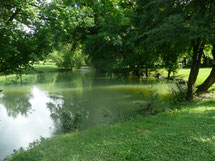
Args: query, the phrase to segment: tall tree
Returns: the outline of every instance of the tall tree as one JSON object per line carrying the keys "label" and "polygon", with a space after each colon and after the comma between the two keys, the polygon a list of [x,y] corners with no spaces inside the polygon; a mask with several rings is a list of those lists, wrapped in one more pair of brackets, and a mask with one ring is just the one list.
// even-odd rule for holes
{"label": "tall tree", "polygon": [[187,96],[187,100],[191,100],[193,96],[194,87],[198,74],[204,49],[204,45],[206,44],[213,34],[212,30],[208,26],[208,16],[211,11],[208,11],[208,5],[215,2],[207,1],[200,1],[194,0],[190,1],[170,0],[157,0],[143,1],[139,0],[137,3],[137,10],[136,8],[137,15],[136,19],[137,23],[141,37],[145,43],[148,43],[148,47],[156,49],[159,53],[160,50],[163,54],[167,53],[171,50],[175,51],[171,53],[176,57],[189,50],[192,57],[192,65],[189,77],[188,83]]}
{"label": "tall tree", "polygon": [[214,43],[212,52],[213,58],[213,66],[211,71],[209,75],[205,81],[200,85],[197,87],[197,92],[199,93],[208,91],[208,90],[215,82],[215,63],[214,65],[215,61],[215,45]]}
{"label": "tall tree", "polygon": [[51,37],[47,33],[45,26],[39,16],[39,13],[43,6],[46,5],[45,1],[39,0],[34,0],[30,1],[24,0],[12,0],[8,1],[4,1],[0,3],[0,38],[1,36],[0,43],[0,72],[8,73],[15,72],[19,72],[25,68],[30,67],[34,62],[44,58],[44,55],[48,53],[51,45],[50,44]]}
{"label": "tall tree", "polygon": [[112,1],[106,0],[102,1],[86,0],[76,0],[72,1],[56,1],[46,9],[44,13],[44,17],[48,17],[50,25],[53,29],[53,34],[56,35],[56,30],[58,34],[57,39],[65,43],[69,43],[73,45],[73,50],[81,44],[84,53],[89,55],[89,59],[93,65],[97,68],[98,71],[112,71],[115,67],[118,61],[121,60],[126,48],[124,43],[126,38],[126,36],[129,32],[129,19],[125,12],[128,13],[132,7],[133,3],[128,3],[129,1],[114,0]]}

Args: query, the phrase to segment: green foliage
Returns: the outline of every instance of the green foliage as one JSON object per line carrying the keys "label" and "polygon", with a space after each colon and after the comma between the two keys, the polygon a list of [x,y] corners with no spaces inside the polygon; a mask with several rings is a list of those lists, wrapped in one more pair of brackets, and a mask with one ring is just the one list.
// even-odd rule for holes
{"label": "green foliage", "polygon": [[187,100],[191,100],[193,95],[193,86],[195,83],[198,73],[205,44],[213,44],[215,37],[214,33],[215,29],[215,24],[213,20],[213,16],[215,7],[214,2],[210,1],[199,1],[195,0],[183,2],[176,0],[156,0],[146,1],[138,0],[135,10],[136,15],[134,16],[133,20],[136,27],[139,35],[138,39],[141,43],[146,45],[150,49],[156,53],[163,60],[166,67],[170,69],[177,67],[176,65],[179,58],[183,56],[187,52],[192,58],[192,68],[189,79],[188,83],[187,96]]}
{"label": "green foliage", "polygon": [[85,61],[87,60],[87,56],[83,54],[82,50],[81,48],[77,48],[74,50],[73,51],[70,45],[66,45],[68,46],[64,46],[60,51],[56,50],[52,52],[49,56],[50,59],[54,61],[59,68],[68,69],[79,68],[84,65],[85,65]]}
{"label": "green foliage", "polygon": [[42,60],[54,49],[57,49],[51,55],[60,68],[69,69],[82,66],[89,55],[88,63],[97,68],[97,71],[108,72],[115,72],[124,75],[134,72],[136,76],[141,76],[144,70],[147,77],[150,69],[155,69],[162,64],[169,72],[175,71],[179,66],[179,60],[185,55],[193,56],[193,44],[205,44],[205,56],[209,57],[211,50],[209,49],[215,39],[214,33],[215,29],[214,20],[214,2],[208,0],[204,1],[193,0],[185,3],[177,0],[154,0],[148,1],[136,0],[102,0],[98,1],[90,0],[54,0],[48,4],[43,0],[37,0],[29,1],[23,0],[19,1],[15,0],[9,2],[2,2],[0,5],[0,34],[1,38],[0,43],[1,52],[0,61],[0,71],[7,74],[15,72],[20,76],[23,70],[32,66],[34,62]]}
{"label": "green foliage", "polygon": [[172,88],[171,91],[172,96],[169,98],[172,100],[170,100],[172,104],[180,104],[185,102],[186,100],[186,93],[187,89],[186,86],[179,83],[174,84],[176,85],[176,88]]}
{"label": "green foliage", "polygon": [[77,112],[74,114],[72,114],[68,111],[62,111],[62,113],[60,115],[60,119],[62,124],[63,132],[66,133],[72,132],[74,131],[78,131],[80,128],[80,124],[82,119],[82,115],[81,112]]}
{"label": "green foliage", "polygon": [[92,64],[99,70],[102,71],[109,71],[113,70],[116,63],[120,56],[120,47],[122,44],[122,39],[120,35],[116,35],[111,33],[103,32],[96,35],[90,36],[87,39],[87,41],[85,47],[85,52],[90,55],[89,56],[91,59]]}
{"label": "green foliage", "polygon": [[145,96],[146,98],[144,99],[148,98],[147,99],[146,103],[140,104],[140,108],[142,108],[137,112],[140,114],[144,116],[157,114],[158,113],[157,108],[158,110],[159,99],[159,95],[157,91],[152,89],[152,86],[149,90],[149,94],[148,94],[149,96],[148,97],[143,94],[142,97],[143,95],[143,100]]}
{"label": "green foliage", "polygon": [[39,16],[40,8],[45,6],[45,2],[38,0],[34,0],[30,2],[23,0],[19,1],[15,0],[9,1],[11,2],[5,1],[0,4],[0,34],[1,38],[0,43],[0,72],[4,72],[5,74],[14,73],[20,74],[24,70],[32,66],[34,62],[44,59],[44,58],[51,49],[51,43],[52,37],[49,33],[45,25],[42,21]]}
{"label": "green foliage", "polygon": [[[141,94],[141,98],[143,102],[144,103],[137,103],[138,106],[140,106],[140,108],[137,112],[138,115],[143,115],[141,116],[147,117],[145,116],[155,115],[164,111],[166,111],[170,109],[170,106],[168,101],[164,101],[165,99],[162,101],[161,101],[162,99],[157,90],[153,89],[153,86],[151,86],[148,90],[147,92]],[[164,96],[167,97],[169,96]]]}
{"label": "green foliage", "polygon": [[[47,22],[51,27],[52,32],[55,40],[54,44],[56,48],[61,43],[68,44],[72,44],[72,50],[75,52],[78,45],[81,44],[81,49],[85,55],[89,55],[89,62],[99,70],[107,72],[111,72],[115,69],[117,64],[122,58],[126,51],[127,36],[130,31],[131,26],[129,24],[130,20],[127,14],[131,12],[131,8],[129,6],[131,1],[120,1],[116,0],[112,1],[97,1],[76,0],[72,1],[57,1],[53,2],[50,6],[46,7],[43,13],[43,16],[51,20]],[[58,21],[54,20],[56,16]]]}

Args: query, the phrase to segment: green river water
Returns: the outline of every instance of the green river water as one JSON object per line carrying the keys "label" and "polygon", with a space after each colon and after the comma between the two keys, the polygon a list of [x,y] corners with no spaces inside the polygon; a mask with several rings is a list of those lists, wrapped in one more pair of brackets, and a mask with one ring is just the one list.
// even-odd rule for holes
{"label": "green river water", "polygon": [[61,112],[66,111],[72,116],[77,112],[81,112],[82,120],[80,126],[81,129],[85,129],[89,127],[96,126],[100,124],[113,123],[125,117],[126,118],[140,108],[139,104],[144,103],[144,95],[145,97],[153,84],[153,89],[158,90],[159,94],[165,96],[172,87],[173,84],[162,82],[152,81],[136,81],[108,79],[100,75],[95,75],[95,73],[88,68],[84,68],[73,72],[54,72],[32,75],[28,81],[23,84],[13,84],[2,86],[3,91],[0,95],[0,160],[12,153],[14,149],[18,149],[21,147],[26,148],[29,144],[42,136],[46,138],[60,133],[64,130],[62,124],[62,117]]}

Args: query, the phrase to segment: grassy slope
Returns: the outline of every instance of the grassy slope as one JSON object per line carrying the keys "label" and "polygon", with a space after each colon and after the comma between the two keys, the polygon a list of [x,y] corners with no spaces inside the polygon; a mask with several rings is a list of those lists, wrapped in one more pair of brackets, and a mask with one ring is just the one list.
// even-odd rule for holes
{"label": "grassy slope", "polygon": [[56,136],[51,139],[46,140],[31,150],[15,155],[12,160],[17,161],[40,161],[38,160],[47,161],[62,161],[83,160],[81,161],[102,160],[121,161],[128,160],[134,161],[141,160],[162,160],[181,160],[186,161],[190,160],[201,161],[205,160],[210,161],[214,160],[215,156],[215,123],[214,125],[215,117],[215,103],[214,99],[209,101],[201,101],[201,102],[185,104],[181,110],[177,110],[161,113],[155,116],[151,116],[146,118],[138,117],[132,120],[119,123],[112,125],[108,125],[90,129],[77,133]]}

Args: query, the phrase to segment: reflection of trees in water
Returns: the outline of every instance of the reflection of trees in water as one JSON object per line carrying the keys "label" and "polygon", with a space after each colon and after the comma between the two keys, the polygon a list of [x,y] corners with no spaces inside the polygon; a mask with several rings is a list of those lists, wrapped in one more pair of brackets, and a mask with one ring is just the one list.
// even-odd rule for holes
{"label": "reflection of trees in water", "polygon": [[73,104],[72,102],[75,102],[73,96],[67,97],[68,96],[61,97],[58,95],[51,95],[52,101],[48,103],[47,102],[47,107],[48,107],[51,113],[51,116],[55,123],[55,133],[59,133],[64,132],[64,133],[73,131],[78,130],[81,128],[80,125],[83,118],[83,117],[87,117],[87,112],[83,110],[82,106],[81,105],[77,103]]}
{"label": "reflection of trees in water", "polygon": [[31,95],[29,91],[23,92],[15,92],[12,91],[4,93],[4,96],[0,99],[1,105],[2,103],[5,107],[8,113],[8,115],[15,118],[16,117],[20,114],[22,115],[26,115],[30,112],[31,108],[31,103],[29,101],[31,97]]}
{"label": "reflection of trees in water", "polygon": [[93,77],[94,74],[90,72],[63,72],[58,74],[56,81],[56,83],[58,83],[56,88],[60,89],[59,95],[54,94],[49,97],[53,100],[47,104],[47,106],[51,112],[51,116],[55,122],[56,132],[68,132],[74,130],[74,128],[79,128],[79,121],[84,120],[82,119],[88,118],[89,113],[88,111],[84,109],[84,101],[83,94],[84,88],[91,88]]}
{"label": "reflection of trees in water", "polygon": [[63,87],[68,88],[66,87],[73,88],[88,88],[92,86],[92,82],[94,75],[94,73],[92,72],[87,72],[81,71],[83,72],[77,71],[75,72],[63,72],[59,73],[57,78],[56,83],[64,83],[60,85],[62,86],[60,87]]}
{"label": "reflection of trees in water", "polygon": [[[111,99],[115,97],[114,92],[107,90],[104,91],[103,88],[91,88],[94,81],[96,81],[94,78],[94,73],[90,72],[78,72],[64,72],[44,74],[38,74],[37,81],[39,88],[49,92],[49,96],[51,100],[47,105],[51,113],[51,117],[52,117],[55,123],[56,133],[64,131],[67,132],[67,129],[71,130],[68,124],[74,123],[74,118],[76,115],[76,122],[80,116],[82,120],[80,129],[84,129],[90,126],[93,126],[100,123],[105,123],[113,121],[116,117],[116,107],[109,104],[114,99]],[[22,87],[25,89],[19,88],[14,91],[10,88],[4,91],[4,97],[0,98],[1,103],[5,106],[10,116],[15,117],[19,114],[26,115],[31,111],[31,104],[29,101],[31,97],[30,91],[31,87],[27,90],[25,85]],[[76,126],[80,126],[76,123],[77,124],[72,127]]]}
{"label": "reflection of trees in water", "polygon": [[52,84],[56,82],[58,74],[60,73],[57,72],[52,72],[48,73],[43,73],[37,74],[37,83],[48,83]]}
{"label": "reflection of trees in water", "polygon": [[105,94],[102,92],[95,91],[91,90],[92,91],[85,91],[85,90],[81,93],[76,92],[78,91],[73,91],[70,93],[65,92],[62,96],[55,95],[51,95],[52,101],[47,104],[47,107],[50,109],[52,118],[55,122],[56,133],[72,131],[74,126],[74,119],[77,115],[81,116],[80,129],[83,129],[103,123],[111,123],[116,121],[120,118],[117,112],[117,108],[112,107],[108,106],[109,99],[105,100],[104,101]]}
{"label": "reflection of trees in water", "polygon": [[[118,109],[110,103],[116,95],[114,91],[103,88],[91,88],[94,81],[102,81],[97,84],[105,86],[103,82],[104,78],[101,80],[98,78],[94,80],[94,74],[87,73],[71,72],[64,72],[58,74],[56,81],[58,83],[56,87],[60,89],[56,94],[50,95],[51,101],[47,105],[51,113],[51,116],[55,122],[56,133],[64,132],[68,132],[73,125],[73,118],[80,114],[82,119],[81,120],[81,130],[101,123],[109,123],[117,121],[119,117]],[[95,83],[96,87],[98,85]]]}
{"label": "reflection of trees in water", "polygon": [[[30,112],[31,108],[31,104],[29,101],[31,97],[30,91],[31,87],[28,89],[26,89],[27,84],[33,84],[37,83],[41,84],[39,85],[41,89],[48,90],[54,88],[58,89],[67,88],[74,88],[79,94],[79,96],[82,91],[82,87],[89,87],[91,86],[94,73],[92,72],[86,72],[82,71],[74,72],[68,71],[70,72],[59,72],[41,73],[26,77],[25,81],[25,85],[23,85],[23,87],[18,86],[14,86],[14,90],[10,88],[6,87],[3,93],[5,95],[4,96],[0,98],[0,103],[5,106],[9,116],[13,117],[17,117],[18,114],[26,115]],[[57,110],[51,112],[56,114],[59,113],[58,108],[60,107],[55,107],[57,108],[49,108],[53,110]],[[70,107],[71,105],[67,103],[66,103],[62,106],[65,107]],[[44,85],[42,84],[45,83]]]}

